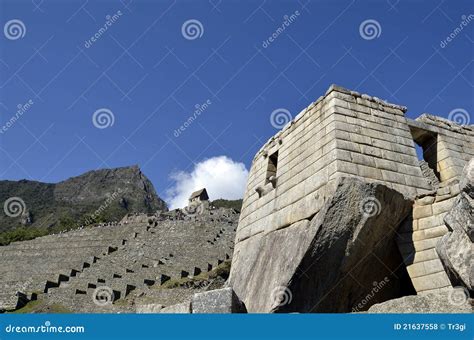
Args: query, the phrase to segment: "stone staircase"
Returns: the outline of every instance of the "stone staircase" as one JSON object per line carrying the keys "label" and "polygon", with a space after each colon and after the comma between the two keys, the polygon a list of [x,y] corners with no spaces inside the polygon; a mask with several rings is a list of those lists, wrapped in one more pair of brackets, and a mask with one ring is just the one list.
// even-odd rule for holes
{"label": "stone staircase", "polygon": [[[150,216],[134,216],[115,225],[98,228],[93,228],[16,243],[5,247],[0,247],[0,255],[5,256],[7,267],[0,269],[0,288],[0,309],[16,309],[29,300],[39,298],[50,303],[59,304],[75,312],[115,312],[128,310],[123,306],[94,304],[94,292],[104,287],[113,292],[113,301],[125,298],[133,291],[161,285],[173,278],[178,279],[196,275],[211,270],[232,256],[234,237],[239,215],[231,209],[211,209],[196,217],[188,217],[172,212]],[[13,269],[19,260],[22,265],[20,272]],[[30,276],[32,282],[24,282]]]}

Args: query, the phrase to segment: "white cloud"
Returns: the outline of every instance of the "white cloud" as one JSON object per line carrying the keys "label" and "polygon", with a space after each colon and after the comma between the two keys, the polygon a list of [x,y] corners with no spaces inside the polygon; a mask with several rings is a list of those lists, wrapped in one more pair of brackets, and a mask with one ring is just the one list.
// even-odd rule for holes
{"label": "white cloud", "polygon": [[248,171],[243,163],[235,162],[231,159],[225,156],[219,156],[203,160],[203,161],[196,164],[194,168],[191,172],[187,172],[181,171],[173,173],[170,176],[175,182],[174,186],[166,192],[166,200],[170,209],[181,208],[187,205],[189,196],[192,192],[205,187],[211,200],[222,198],[227,199],[239,199],[243,197],[244,192],[248,175]]}

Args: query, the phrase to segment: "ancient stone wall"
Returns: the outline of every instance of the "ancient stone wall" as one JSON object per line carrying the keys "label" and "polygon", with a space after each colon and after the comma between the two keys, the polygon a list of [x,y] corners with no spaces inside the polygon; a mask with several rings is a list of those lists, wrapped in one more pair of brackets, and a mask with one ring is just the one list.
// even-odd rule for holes
{"label": "ancient stone wall", "polygon": [[434,191],[415,200],[412,218],[404,223],[399,232],[398,244],[414,286],[418,293],[429,293],[452,286],[450,282],[437,253],[435,248],[440,239],[449,231],[444,221],[444,217],[451,209],[460,191],[458,182],[463,168],[474,155],[474,131],[470,127],[458,125],[444,119],[429,115],[422,115],[415,121],[410,121],[409,124],[415,139],[424,149],[424,158],[438,177],[439,187]]}
{"label": "ancient stone wall", "polygon": [[[461,126],[447,120],[424,114],[415,121],[405,118],[406,108],[363,94],[332,85],[323,96],[306,108],[261,148],[254,158],[249,176],[236,238],[236,243],[230,281],[238,293],[245,288],[246,276],[251,276],[251,268],[242,269],[252,263],[251,249],[264,246],[266,235],[277,230],[302,225],[312,219],[335,192],[337,180],[341,177],[357,177],[369,182],[379,182],[399,192],[414,201],[413,215],[406,220],[399,231],[398,245],[414,287],[419,292],[432,291],[451,286],[435,250],[436,243],[448,230],[442,218],[451,208],[459,189],[456,183],[463,167],[474,154],[473,126]],[[422,147],[424,161],[423,171],[418,159],[415,143]]]}
{"label": "ancient stone wall", "polygon": [[[326,94],[301,112],[291,123],[269,140],[255,156],[249,175],[236,242],[242,241],[261,232],[268,232],[282,228],[312,216],[319,211],[327,196],[334,191],[333,180],[341,176],[357,176],[367,180],[384,182],[388,186],[413,197],[417,194],[431,190],[431,186],[423,175],[417,159],[414,142],[404,114],[405,108],[332,85]],[[272,182],[267,178],[270,161],[277,156],[276,176]]]}
{"label": "ancient stone wall", "polygon": [[[270,140],[256,155],[249,176],[240,223],[240,230],[236,240],[243,240],[253,235],[286,226],[317,212],[323,201],[324,186],[329,179],[328,166],[335,158],[336,150],[334,134],[328,131],[334,131],[335,121],[327,101],[319,100],[305,110],[286,128]],[[266,180],[269,159],[278,151],[276,178],[276,184]]]}
{"label": "ancient stone wall", "polygon": [[127,311],[128,305],[98,305],[93,297],[96,290],[102,287],[113,293],[115,299],[125,298],[132,290],[146,295],[152,293],[167,281],[181,279],[209,272],[232,257],[235,230],[239,214],[232,209],[224,208],[210,208],[191,216],[179,210],[168,212],[158,211],[155,215],[141,214],[130,214],[118,223],[114,223],[46,236],[27,241],[16,242],[0,247],[0,311],[17,309],[30,300],[39,299],[45,304],[56,304],[75,312],[119,312]]}

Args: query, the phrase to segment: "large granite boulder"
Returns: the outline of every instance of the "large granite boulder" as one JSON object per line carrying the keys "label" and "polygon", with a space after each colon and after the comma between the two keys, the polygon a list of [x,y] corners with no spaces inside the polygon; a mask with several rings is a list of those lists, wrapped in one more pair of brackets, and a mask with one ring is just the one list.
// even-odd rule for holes
{"label": "large granite boulder", "polygon": [[455,286],[462,286],[467,288],[470,292],[474,292],[474,268],[472,264],[474,233],[474,190],[474,164],[473,159],[465,166],[460,182],[461,192],[456,199],[451,210],[445,217],[444,220],[450,231],[441,239],[437,245],[436,249],[451,282]]}
{"label": "large granite boulder", "polygon": [[465,167],[464,167],[460,181],[460,189],[465,192],[472,198],[474,199],[474,156]]}
{"label": "large granite boulder", "polygon": [[163,305],[159,304],[147,304],[145,305],[137,305],[136,308],[136,313],[139,314],[153,314],[160,313],[160,312],[164,307]]}
{"label": "large granite boulder", "polygon": [[195,313],[205,314],[214,313],[224,314],[231,313],[245,313],[245,307],[230,287],[226,287],[228,288],[219,289],[195,294],[192,299],[192,312]]}
{"label": "large granite boulder", "polygon": [[255,235],[241,242],[235,250],[229,282],[238,296],[246,305],[248,312],[348,312],[354,310],[366,310],[372,304],[405,295],[412,289],[403,261],[398,251],[394,238],[398,226],[411,210],[412,202],[396,191],[378,183],[370,183],[354,178],[340,178],[332,195],[328,197],[324,206],[311,220],[303,220],[282,229]]}
{"label": "large granite boulder", "polygon": [[461,289],[448,289],[436,293],[408,296],[387,301],[382,303],[376,304],[369,308],[368,312],[371,313],[473,313],[472,299],[469,299],[465,290]]}
{"label": "large granite boulder", "polygon": [[187,314],[192,313],[190,301],[186,301],[181,303],[162,308],[159,312],[161,313],[170,314]]}

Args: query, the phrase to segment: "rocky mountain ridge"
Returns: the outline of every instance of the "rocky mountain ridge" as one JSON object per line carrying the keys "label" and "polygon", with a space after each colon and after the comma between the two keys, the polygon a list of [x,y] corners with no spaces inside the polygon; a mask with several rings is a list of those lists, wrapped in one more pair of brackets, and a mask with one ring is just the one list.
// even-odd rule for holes
{"label": "rocky mountain ridge", "polygon": [[74,229],[78,227],[96,222],[103,222],[118,221],[128,213],[152,213],[158,210],[167,210],[166,203],[158,197],[152,184],[137,165],[119,168],[94,170],[55,184],[24,180],[16,181],[0,181],[0,201],[3,205],[3,212],[0,216],[0,232],[10,231],[19,227],[41,229],[45,234],[65,230]]}

